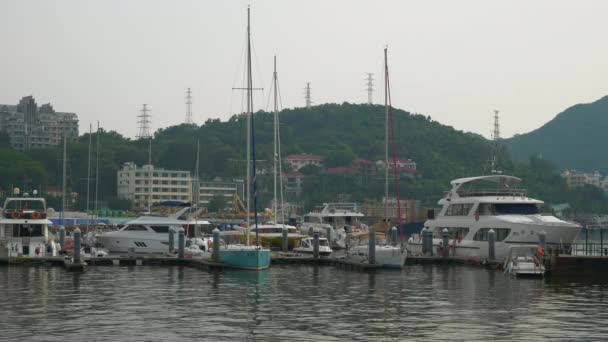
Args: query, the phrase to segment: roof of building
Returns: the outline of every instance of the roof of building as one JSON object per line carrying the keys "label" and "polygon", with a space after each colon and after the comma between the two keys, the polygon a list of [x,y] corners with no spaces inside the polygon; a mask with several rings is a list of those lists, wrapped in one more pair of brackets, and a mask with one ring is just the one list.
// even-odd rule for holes
{"label": "roof of building", "polygon": [[285,159],[290,160],[300,160],[304,161],[306,160],[315,161],[319,161],[323,159],[323,156],[318,155],[306,154],[292,154],[294,155],[290,155]]}
{"label": "roof of building", "polygon": [[350,167],[336,167],[332,168],[328,168],[326,171],[326,173],[331,174],[354,174],[358,173],[358,170],[356,168]]}

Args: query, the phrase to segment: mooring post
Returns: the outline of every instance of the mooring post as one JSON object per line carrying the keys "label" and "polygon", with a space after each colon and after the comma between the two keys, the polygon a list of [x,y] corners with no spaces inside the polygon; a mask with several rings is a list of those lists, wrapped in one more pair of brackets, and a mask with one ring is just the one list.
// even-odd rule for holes
{"label": "mooring post", "polygon": [[330,244],[331,246],[331,228],[329,227],[327,227],[325,228],[326,232],[326,237],[329,245]]}
{"label": "mooring post", "polygon": [[215,263],[220,262],[220,232],[218,228],[213,229],[213,259]]}
{"label": "mooring post", "polygon": [[65,239],[66,233],[65,228],[64,226],[60,226],[59,229],[59,242],[61,251],[64,251],[65,249]]}
{"label": "mooring post", "polygon": [[313,237],[314,231],[313,227],[309,227],[308,235],[311,237]]}
{"label": "mooring post", "polygon": [[444,258],[448,258],[449,256],[449,232],[447,228],[444,228],[442,231],[442,240],[443,248],[442,253]]}
{"label": "mooring post", "polygon": [[547,234],[545,230],[543,230],[538,233],[540,247],[541,246],[545,251],[546,247],[546,234]]}
{"label": "mooring post", "polygon": [[422,255],[426,255],[428,251],[427,250],[427,233],[426,235],[427,229],[428,228],[424,227],[421,232],[421,239]]}
{"label": "mooring post", "polygon": [[284,226],[283,225],[282,232],[282,251],[286,253],[287,251],[288,253],[288,228]]}
{"label": "mooring post", "polygon": [[427,254],[429,256],[433,256],[433,232],[429,229],[427,229],[426,234]]}
{"label": "mooring post", "polygon": [[179,229],[178,238],[178,258],[182,259],[184,258],[185,246],[185,233],[183,228],[181,228]]}
{"label": "mooring post", "polygon": [[316,259],[320,258],[319,257],[319,232],[315,231],[313,235],[313,257]]}
{"label": "mooring post", "polygon": [[77,228],[73,231],[73,235],[74,245],[73,243],[74,249],[74,255],[73,253],[74,259],[74,263],[80,263],[81,257],[81,232],[79,228]]}
{"label": "mooring post", "polygon": [[491,229],[488,232],[488,259],[492,261],[495,260],[495,249],[496,235],[495,230]]}
{"label": "mooring post", "polygon": [[175,236],[174,238],[175,231],[174,230],[170,228],[169,231],[169,253],[174,253]]}
{"label": "mooring post", "polygon": [[391,229],[391,242],[392,246],[396,246],[397,245],[398,233],[397,227],[393,226]]}
{"label": "mooring post", "polygon": [[375,264],[376,262],[376,234],[374,231],[370,231],[368,240],[369,244],[368,249],[368,260],[369,264]]}

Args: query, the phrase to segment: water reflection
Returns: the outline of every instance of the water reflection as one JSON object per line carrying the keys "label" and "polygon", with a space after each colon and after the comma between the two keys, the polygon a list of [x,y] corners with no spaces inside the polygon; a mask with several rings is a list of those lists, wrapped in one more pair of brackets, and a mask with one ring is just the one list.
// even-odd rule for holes
{"label": "water reflection", "polygon": [[69,273],[59,268],[35,267],[0,267],[0,302],[4,315],[0,323],[3,338],[17,340],[107,341],[112,340],[146,341],[151,340],[175,341],[188,340],[379,340],[473,340],[604,339],[608,334],[608,314],[605,310],[607,283],[592,280],[572,282],[558,278],[517,280],[496,271],[464,266],[411,266],[402,271],[356,272],[327,267],[292,266],[276,266],[263,272],[230,271],[215,273],[180,267],[90,267],[86,273]]}

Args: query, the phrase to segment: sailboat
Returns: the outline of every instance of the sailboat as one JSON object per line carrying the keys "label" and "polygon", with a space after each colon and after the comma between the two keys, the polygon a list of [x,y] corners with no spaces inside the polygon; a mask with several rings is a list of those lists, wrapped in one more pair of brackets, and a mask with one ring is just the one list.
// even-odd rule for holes
{"label": "sailboat", "polygon": [[[268,268],[270,264],[270,250],[264,248],[259,245],[257,198],[256,158],[255,139],[253,109],[251,55],[250,8],[248,6],[247,13],[247,84],[246,90],[247,94],[247,180],[247,221],[246,244],[230,245],[225,245],[220,247],[220,258],[224,265],[229,267],[243,269],[256,270],[260,270]],[[254,202],[255,244],[250,246],[250,234],[251,229],[250,220],[250,190],[253,186]],[[251,182],[251,171],[253,168],[253,182]]]}
{"label": "sailboat", "polygon": [[[393,117],[392,108],[390,101],[390,88],[388,67],[387,48],[384,49],[385,81],[385,177],[384,220],[379,224],[371,227],[369,231],[380,230],[387,234],[390,228],[388,215],[389,175],[389,155],[388,151],[389,141],[389,123],[390,121],[392,148],[392,164],[394,172],[396,193],[396,199],[398,218],[398,227],[402,226],[402,220],[399,191],[399,172],[397,168],[394,135]],[[375,262],[385,267],[400,268],[404,266],[407,256],[407,250],[404,248],[402,240],[401,246],[397,246],[396,241],[392,241],[392,244],[378,242],[375,247]],[[363,262],[369,260],[369,247],[367,243],[353,246],[347,252],[347,259]]]}

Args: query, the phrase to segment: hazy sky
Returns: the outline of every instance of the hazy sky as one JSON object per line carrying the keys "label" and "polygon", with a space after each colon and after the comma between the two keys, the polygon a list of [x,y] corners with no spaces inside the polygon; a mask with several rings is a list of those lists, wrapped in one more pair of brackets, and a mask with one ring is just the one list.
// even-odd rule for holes
{"label": "hazy sky", "polygon": [[608,30],[608,1],[508,0],[384,1],[272,0],[238,1],[151,1],[108,0],[100,1],[0,0],[0,103],[15,104],[22,96],[33,94],[40,103],[51,102],[57,111],[78,112],[83,132],[91,121],[99,119],[103,126],[129,136],[137,134],[136,116],[144,102],[152,109],[153,129],[183,122],[185,115],[184,95],[187,87],[192,87],[194,121],[200,124],[210,117],[225,119],[242,108],[241,93],[230,89],[242,85],[243,51],[245,41],[247,4],[251,3],[255,85],[268,88],[256,96],[256,107],[266,108],[274,53],[278,56],[279,76],[284,107],[304,106],[303,87],[310,81],[314,103],[366,102],[365,72],[376,72],[377,89],[374,102],[381,103],[383,47],[388,44],[393,106],[431,116],[439,122],[489,137],[492,127],[492,109],[501,109],[501,133],[505,137],[535,129],[566,108],[577,103],[593,101],[608,94],[608,49],[605,35]]}

